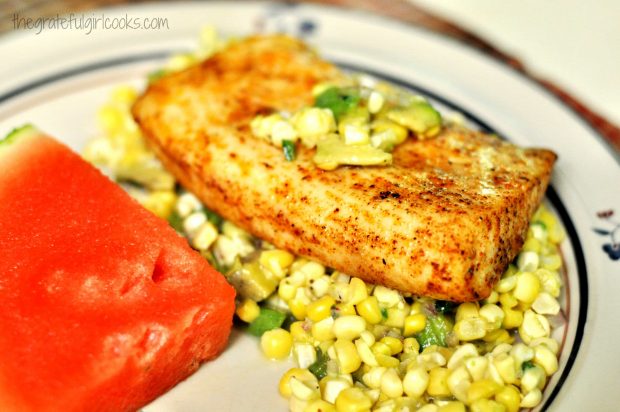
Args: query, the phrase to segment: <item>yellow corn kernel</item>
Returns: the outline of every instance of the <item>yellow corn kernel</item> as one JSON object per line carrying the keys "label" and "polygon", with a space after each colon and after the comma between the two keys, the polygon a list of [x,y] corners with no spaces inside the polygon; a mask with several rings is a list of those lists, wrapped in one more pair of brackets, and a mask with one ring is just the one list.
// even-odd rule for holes
{"label": "yellow corn kernel", "polygon": [[457,399],[462,402],[467,402],[467,391],[471,383],[471,377],[467,370],[465,366],[460,366],[451,372],[446,381],[449,389],[453,396]]}
{"label": "yellow corn kernel", "polygon": [[117,87],[111,91],[111,100],[115,103],[124,105],[128,105],[132,103],[136,100],[137,96],[137,92],[135,88],[131,86],[127,85]]}
{"label": "yellow corn kernel", "polygon": [[415,354],[419,353],[420,347],[419,342],[414,338],[405,338],[403,341],[403,353],[407,354],[410,353],[415,353]]}
{"label": "yellow corn kernel", "polygon": [[361,302],[368,297],[368,292],[367,287],[364,281],[356,277],[352,277],[349,284],[348,293],[346,298],[346,302],[351,305],[355,305]]}
{"label": "yellow corn kernel", "polygon": [[502,327],[506,329],[513,329],[521,326],[523,319],[523,312],[516,310],[511,309],[507,307],[503,307],[504,314],[504,318],[502,323]]}
{"label": "yellow corn kernel", "polygon": [[378,302],[377,298],[374,296],[370,296],[356,305],[357,312],[361,316],[370,324],[378,324],[382,319],[381,311]]}
{"label": "yellow corn kernel", "polygon": [[449,387],[448,389],[447,380],[450,372],[447,368],[441,367],[436,367],[431,369],[429,373],[429,382],[427,390],[428,394],[432,396],[449,396],[451,393]]}
{"label": "yellow corn kernel", "polygon": [[533,237],[529,237],[524,243],[521,249],[521,250],[526,251],[531,251],[537,253],[539,253],[541,248],[541,242],[537,239]]}
{"label": "yellow corn kernel", "polygon": [[495,289],[498,293],[503,294],[507,293],[513,290],[516,285],[517,281],[517,276],[513,274],[514,275],[506,276],[502,277],[496,286]]}
{"label": "yellow corn kernel", "polygon": [[430,346],[425,348],[423,352],[418,356],[417,361],[418,364],[425,367],[430,370],[431,369],[438,366],[444,366],[447,362],[445,357],[437,350],[437,346]]}
{"label": "yellow corn kernel", "polygon": [[552,296],[546,292],[540,292],[532,304],[532,308],[536,313],[544,315],[557,315],[560,310],[560,305],[558,301]]}
{"label": "yellow corn kernel", "polygon": [[290,384],[292,398],[295,398],[304,401],[310,401],[315,399],[320,398],[320,394],[318,385],[316,382],[316,380],[312,382],[300,380],[295,377],[291,377],[289,380],[289,386]]}
{"label": "yellow corn kernel", "polygon": [[363,375],[362,380],[363,383],[370,388],[377,389],[381,387],[381,381],[383,376],[387,370],[387,367],[377,366],[371,368],[368,372]]}
{"label": "yellow corn kernel", "polygon": [[382,366],[389,368],[395,368],[399,367],[400,363],[401,362],[397,359],[391,356],[386,355],[379,353],[375,353],[375,357],[379,365]]}
{"label": "yellow corn kernel", "polygon": [[307,342],[295,342],[292,347],[293,357],[297,365],[302,368],[307,368],[311,365],[316,362],[317,356],[315,347],[311,343]]}
{"label": "yellow corn kernel", "polygon": [[456,323],[453,330],[458,339],[462,341],[468,341],[480,339],[484,337],[486,333],[486,321],[481,318],[466,318],[458,321]]}
{"label": "yellow corn kernel", "polygon": [[301,320],[305,319],[307,312],[307,303],[299,299],[294,298],[288,301],[289,309],[293,315],[296,319]]}
{"label": "yellow corn kernel", "polygon": [[304,328],[304,321],[294,321],[290,326],[290,332],[294,342],[308,342],[311,340],[311,336],[309,332]]}
{"label": "yellow corn kernel", "polygon": [[371,331],[368,330],[364,331],[360,334],[360,338],[369,346],[373,346],[376,341],[375,335],[371,332]]}
{"label": "yellow corn kernel", "polygon": [[486,357],[480,356],[475,357],[467,358],[464,363],[473,380],[476,381],[481,380],[484,376],[488,366],[489,361]]}
{"label": "yellow corn kernel", "polygon": [[281,328],[277,328],[266,332],[261,337],[261,348],[266,356],[271,359],[283,359],[290,355],[292,344],[292,338],[289,332]]}
{"label": "yellow corn kernel", "polygon": [[515,361],[513,357],[506,353],[500,355],[495,357],[492,361],[497,371],[504,382],[510,384],[515,383],[517,379]]}
{"label": "yellow corn kernel", "polygon": [[497,304],[499,301],[499,294],[496,290],[492,290],[491,294],[483,301],[487,304]]}
{"label": "yellow corn kernel", "polygon": [[307,407],[305,408],[303,412],[336,412],[335,406],[331,403],[322,399],[315,399],[309,403]]}
{"label": "yellow corn kernel", "polygon": [[560,349],[558,341],[552,338],[548,337],[541,337],[543,338],[538,338],[531,341],[530,344],[531,348],[534,348],[539,345],[543,345],[545,346],[555,354],[557,355]]}
{"label": "yellow corn kernel", "polygon": [[258,317],[260,313],[260,308],[258,304],[252,299],[246,298],[237,306],[236,311],[237,316],[243,321],[247,323],[250,323]]}
{"label": "yellow corn kernel", "polygon": [[465,406],[462,402],[458,401],[450,401],[440,406],[437,410],[437,412],[466,412],[466,410]]}
{"label": "yellow corn kernel", "polygon": [[366,322],[364,318],[356,315],[350,316],[341,316],[335,319],[333,329],[334,335],[339,339],[352,340],[358,338],[363,331],[366,330]]}
{"label": "yellow corn kernel", "polygon": [[422,331],[426,326],[426,321],[427,319],[425,314],[421,313],[415,313],[417,314],[410,315],[405,318],[403,332],[404,336],[408,337]]}
{"label": "yellow corn kernel", "polygon": [[534,274],[530,272],[524,272],[518,275],[517,283],[513,291],[513,295],[520,301],[528,303],[533,303],[540,291],[541,287],[540,281],[538,277]]}
{"label": "yellow corn kernel", "polygon": [[390,308],[395,306],[402,301],[402,297],[398,291],[380,285],[376,285],[373,291],[373,294],[381,304],[385,307]]}
{"label": "yellow corn kernel", "polygon": [[522,364],[527,361],[533,359],[534,355],[534,350],[524,344],[519,342],[513,346],[510,352],[511,356],[515,359],[516,367],[521,368]]}
{"label": "yellow corn kernel", "polygon": [[357,387],[352,387],[341,391],[336,400],[335,404],[337,412],[365,412],[370,410],[372,403],[369,397],[367,397],[361,389]]}
{"label": "yellow corn kernel", "polygon": [[336,302],[331,296],[325,296],[311,303],[307,307],[307,317],[314,322],[318,322],[330,316],[332,307]]}
{"label": "yellow corn kernel", "polygon": [[[159,217],[165,219],[169,217],[173,210],[177,197],[174,191],[160,190],[151,192],[149,196],[142,202],[141,202],[144,207]],[[205,247],[197,248],[203,250],[208,248],[212,242]]]}
{"label": "yellow corn kernel", "polygon": [[378,113],[382,109],[385,102],[385,100],[384,95],[377,91],[372,91],[369,96],[368,99],[368,104],[367,102],[368,109],[371,114]]}
{"label": "yellow corn kernel", "polygon": [[403,380],[403,384],[404,392],[409,396],[414,398],[418,398],[422,396],[426,390],[428,386],[430,378],[428,373],[422,366],[417,366],[407,371]]}
{"label": "yellow corn kernel", "polygon": [[382,375],[380,389],[381,387],[381,392],[390,398],[396,398],[402,396],[403,392],[403,385],[401,380],[395,368],[390,368]]}
{"label": "yellow corn kernel", "polygon": [[294,128],[289,121],[283,119],[274,123],[270,132],[270,138],[272,143],[279,147],[281,147],[284,140],[287,140],[292,142],[296,142],[299,136]]}
{"label": "yellow corn kernel", "polygon": [[523,251],[518,254],[517,260],[517,265],[518,269],[522,272],[531,272],[537,269],[539,265],[539,257],[537,253],[529,251]]}
{"label": "yellow corn kernel", "polygon": [[404,303],[387,309],[387,317],[383,323],[387,326],[400,329],[404,328],[405,319],[408,312],[408,308]]}
{"label": "yellow corn kernel", "polygon": [[520,407],[520,403],[521,399],[519,390],[515,386],[511,385],[505,385],[500,391],[496,393],[495,397],[495,401],[501,404],[506,408],[506,412],[518,412]]}
{"label": "yellow corn kernel", "polygon": [[416,412],[438,412],[438,406],[434,404],[427,404],[423,406],[419,408],[418,408]]}
{"label": "yellow corn kernel", "polygon": [[542,367],[547,375],[550,376],[558,370],[558,361],[556,356],[549,348],[544,345],[539,345],[534,348],[534,362]]}
{"label": "yellow corn kernel", "polygon": [[539,278],[543,290],[548,293],[552,296],[556,298],[560,297],[560,293],[562,282],[559,273],[555,271],[540,268],[533,273]]}
{"label": "yellow corn kernel", "polygon": [[313,324],[311,330],[312,335],[316,340],[321,341],[327,341],[335,339],[335,336],[333,332],[334,319],[330,317],[326,318]]}
{"label": "yellow corn kernel", "polygon": [[362,339],[356,339],[355,343],[358,353],[363,363],[368,366],[375,367],[379,365],[375,355],[370,348],[370,346]]}
{"label": "yellow corn kernel", "polygon": [[282,250],[275,249],[273,250],[266,250],[261,253],[259,260],[260,264],[273,273],[278,278],[283,278],[288,268],[292,264],[294,260],[294,256],[290,253],[286,251]]}
{"label": "yellow corn kernel", "polygon": [[452,370],[463,364],[464,360],[468,358],[478,356],[478,352],[475,346],[471,343],[467,343],[459,346],[452,355],[447,363],[447,367]]}
{"label": "yellow corn kernel", "polygon": [[541,257],[541,268],[552,271],[556,271],[560,269],[562,265],[562,259],[560,255],[556,253],[553,253],[553,254]]}
{"label": "yellow corn kernel", "polygon": [[391,351],[390,353],[391,355],[395,355],[403,351],[403,344],[401,340],[397,338],[389,336],[385,336],[387,337],[384,337],[379,341],[385,344],[389,347]]}
{"label": "yellow corn kernel", "polygon": [[353,386],[352,380],[346,378],[349,377],[350,379],[350,375],[328,376],[322,378],[319,384],[323,400],[333,404],[341,391],[350,387]]}
{"label": "yellow corn kernel", "polygon": [[409,315],[414,315],[420,313],[424,313],[423,306],[421,302],[420,301],[416,301],[410,306],[410,310]]}
{"label": "yellow corn kernel", "polygon": [[494,344],[507,343],[509,344],[513,343],[515,338],[505,329],[496,329],[496,330],[488,332],[483,339],[485,342],[496,343]]}
{"label": "yellow corn kernel", "polygon": [[340,316],[357,316],[357,313],[354,306],[349,304],[341,303],[339,303],[334,306],[334,311]]}
{"label": "yellow corn kernel", "polygon": [[291,395],[290,378],[294,377],[299,380],[307,382],[315,382],[316,378],[309,370],[300,368],[291,368],[284,374],[280,380],[279,385],[279,391],[282,396],[288,399]]}
{"label": "yellow corn kernel", "polygon": [[518,300],[510,293],[501,293],[499,297],[499,301],[504,309],[507,308],[512,308],[518,305]]}
{"label": "yellow corn kernel", "polygon": [[329,276],[324,275],[312,280],[308,283],[310,283],[309,287],[313,294],[317,298],[322,298],[330,292],[330,286],[332,286],[332,282]]}
{"label": "yellow corn kernel", "polygon": [[471,404],[470,409],[471,412],[505,412],[505,408],[503,404],[497,402],[492,400],[483,398],[484,399],[479,399]]}
{"label": "yellow corn kernel", "polygon": [[534,339],[544,337],[548,337],[550,334],[550,325],[548,320],[545,316],[537,314],[531,310],[526,310],[523,316],[523,321],[519,329],[519,333],[524,342],[528,344]]}
{"label": "yellow corn kernel", "polygon": [[472,318],[479,318],[479,312],[478,303],[468,302],[467,303],[463,303],[458,306],[455,319],[457,323],[461,320]]}
{"label": "yellow corn kernel", "polygon": [[467,391],[468,402],[472,403],[480,399],[487,399],[493,396],[501,390],[502,386],[496,382],[490,379],[480,379],[482,380],[475,381],[471,384]]}
{"label": "yellow corn kernel", "polygon": [[542,394],[540,389],[535,389],[525,394],[525,395],[521,400],[520,406],[523,408],[532,408],[536,406],[541,402],[542,398]]}
{"label": "yellow corn kernel", "polygon": [[286,277],[279,282],[278,291],[278,296],[283,300],[288,302],[295,297],[298,286],[291,283],[289,278]]}
{"label": "yellow corn kernel", "polygon": [[335,349],[339,366],[340,373],[345,374],[351,373],[357,370],[361,365],[361,359],[357,351],[355,344],[349,340],[338,339],[334,344]]}
{"label": "yellow corn kernel", "polygon": [[486,320],[489,325],[492,329],[496,329],[500,328],[504,317],[504,313],[500,307],[494,304],[486,304],[481,307],[479,311],[480,317]]}
{"label": "yellow corn kernel", "polygon": [[531,367],[525,370],[521,379],[521,391],[524,393],[528,393],[536,389],[540,389],[544,386],[546,379],[544,370],[539,366],[535,364],[534,367]]}
{"label": "yellow corn kernel", "polygon": [[391,356],[391,348],[386,344],[380,341],[379,341],[372,345],[372,349],[373,353],[378,354],[382,354],[387,356]]}
{"label": "yellow corn kernel", "polygon": [[317,140],[321,137],[335,130],[336,126],[332,111],[328,109],[318,108],[305,108],[296,113],[291,120],[293,126],[301,138],[304,145],[308,147],[312,147],[316,145]]}

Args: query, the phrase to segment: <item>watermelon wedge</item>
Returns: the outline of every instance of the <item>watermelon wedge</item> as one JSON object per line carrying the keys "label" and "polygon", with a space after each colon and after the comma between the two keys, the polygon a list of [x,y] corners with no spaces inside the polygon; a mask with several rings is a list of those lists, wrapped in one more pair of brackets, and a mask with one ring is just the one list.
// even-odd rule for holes
{"label": "watermelon wedge", "polygon": [[120,188],[66,147],[28,125],[15,131],[0,143],[0,337],[0,411],[128,411],[137,409],[160,395],[196,370],[203,361],[213,358],[224,349],[231,329],[234,304],[234,289],[165,222],[141,207]]}

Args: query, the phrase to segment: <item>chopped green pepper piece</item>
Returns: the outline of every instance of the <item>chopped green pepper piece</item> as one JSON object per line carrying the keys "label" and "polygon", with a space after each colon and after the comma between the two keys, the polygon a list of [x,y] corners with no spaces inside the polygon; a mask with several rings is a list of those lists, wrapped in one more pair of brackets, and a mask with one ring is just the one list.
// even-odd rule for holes
{"label": "chopped green pepper piece", "polygon": [[357,90],[350,88],[344,88],[330,87],[324,91],[315,98],[315,107],[326,108],[330,109],[337,120],[344,114],[354,107],[357,107],[360,101],[360,96]]}
{"label": "chopped green pepper piece", "polygon": [[282,143],[282,147],[285,158],[288,161],[292,161],[295,159],[296,155],[296,148],[294,142],[293,142],[289,140],[283,140]]}
{"label": "chopped green pepper piece", "polygon": [[267,331],[275,329],[280,327],[283,323],[286,318],[286,314],[269,308],[261,307],[259,316],[253,321],[249,325],[247,330],[251,334],[255,336],[260,336]]}
{"label": "chopped green pepper piece", "polygon": [[382,318],[385,320],[388,318],[388,310],[385,308],[381,308],[380,310]]}
{"label": "chopped green pepper piece", "polygon": [[308,367],[308,369],[319,381],[327,375],[327,362],[330,358],[319,348],[318,347],[316,353],[317,355],[316,360],[313,364]]}
{"label": "chopped green pepper piece", "polygon": [[419,333],[415,337],[420,345],[421,349],[423,349],[431,345],[446,346],[447,335],[451,332],[453,326],[451,321],[443,314],[439,313],[435,315],[428,315],[425,328]]}
{"label": "chopped green pepper piece", "polygon": [[530,369],[536,366],[535,365],[532,361],[526,361],[522,363],[521,367],[523,371],[528,370],[526,369]]}
{"label": "chopped green pepper piece", "polygon": [[183,231],[183,221],[182,217],[178,214],[176,210],[173,210],[168,217],[167,220],[171,227],[175,229],[177,232],[182,233]]}
{"label": "chopped green pepper piece", "polygon": [[216,213],[209,209],[203,206],[202,208],[202,212],[206,215],[208,221],[212,223],[216,227],[220,228],[223,221],[222,217],[221,217]]}

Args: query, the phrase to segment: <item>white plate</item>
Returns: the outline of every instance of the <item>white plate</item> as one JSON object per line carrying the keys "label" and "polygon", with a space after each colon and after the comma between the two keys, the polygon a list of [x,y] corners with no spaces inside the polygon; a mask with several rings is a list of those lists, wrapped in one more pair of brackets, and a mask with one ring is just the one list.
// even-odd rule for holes
{"label": "white plate", "polygon": [[[620,262],[603,249],[614,241],[620,242],[620,217],[600,218],[598,212],[614,209],[620,214],[620,170],[617,157],[577,115],[536,84],[506,66],[445,37],[404,24],[353,11],[312,6],[291,6],[263,3],[228,3],[149,5],[104,10],[105,17],[165,17],[168,21],[168,30],[96,30],[89,34],[76,29],[50,30],[9,35],[0,40],[0,54],[6,58],[0,70],[0,134],[5,135],[11,128],[30,121],[79,151],[87,139],[97,134],[94,115],[114,85],[131,83],[142,86],[145,74],[160,66],[169,53],[194,49],[199,28],[207,24],[216,26],[224,35],[245,35],[261,30],[277,30],[299,35],[316,45],[324,56],[349,69],[365,71],[415,88],[441,103],[445,109],[463,112],[473,124],[491,130],[516,143],[550,148],[560,154],[548,199],[568,229],[569,239],[561,246],[567,262],[567,286],[564,301],[568,321],[559,370],[545,391],[545,399],[538,409],[560,411],[573,410],[614,411],[620,403],[620,357],[616,342],[620,341]],[[268,362],[261,356],[255,339],[235,331],[227,350],[216,360],[205,365],[196,374],[145,408],[146,411],[207,411],[286,410],[286,402],[277,394],[278,379],[290,364]],[[98,10],[85,16],[101,16]]]}

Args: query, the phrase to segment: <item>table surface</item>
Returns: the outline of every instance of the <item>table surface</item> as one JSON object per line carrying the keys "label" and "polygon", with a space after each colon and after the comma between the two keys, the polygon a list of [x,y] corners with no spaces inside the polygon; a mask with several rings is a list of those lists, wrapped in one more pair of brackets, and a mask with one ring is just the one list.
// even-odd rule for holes
{"label": "table surface", "polygon": [[[541,2],[534,0],[507,0],[500,2],[489,0],[315,0],[311,2],[361,9],[382,14],[456,38],[512,66],[546,87],[586,120],[620,153],[620,129],[616,126],[620,121],[620,53],[613,52],[620,49],[620,2],[613,0],[601,0],[593,4],[576,0]],[[138,1],[116,0],[0,0],[0,34],[15,32],[14,16],[45,17]]]}

